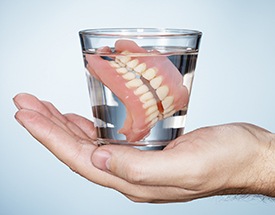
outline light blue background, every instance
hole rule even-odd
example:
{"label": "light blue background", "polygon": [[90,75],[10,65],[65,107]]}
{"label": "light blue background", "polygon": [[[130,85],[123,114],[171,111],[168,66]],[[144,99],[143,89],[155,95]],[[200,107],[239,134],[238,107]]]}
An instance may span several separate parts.
{"label": "light blue background", "polygon": [[154,27],[187,28],[201,30],[203,35],[192,95],[187,126],[187,131],[203,126],[238,121],[244,121],[256,124],[274,132],[275,128],[275,94],[274,90],[275,72],[274,59],[275,41],[275,3],[271,0],[230,1],[208,0],[157,0],[153,1],[141,0],[69,1],[1,0],[0,5],[0,144],[0,214],[7,215],[19,214],[36,215],[64,214],[68,215],[81,214],[131,214],[164,214],[225,214],[275,214],[275,200],[253,197],[217,197],[202,199],[187,203],[157,205],[133,203],[117,192],[94,184],[77,175],[60,162],[26,132],[12,117],[16,110],[12,102],[13,96],[20,92],[28,92],[53,103],[63,112],[74,112],[90,118],[89,101],[78,35],[78,31],[85,28],[108,27]]}

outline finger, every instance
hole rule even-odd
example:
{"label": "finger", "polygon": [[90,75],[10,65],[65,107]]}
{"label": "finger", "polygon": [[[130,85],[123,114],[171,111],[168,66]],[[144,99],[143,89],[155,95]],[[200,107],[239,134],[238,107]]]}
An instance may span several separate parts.
{"label": "finger", "polygon": [[15,118],[19,121],[21,125],[25,127],[30,134],[42,144],[50,151],[60,160],[76,172],[87,178],[87,179],[104,186],[113,187],[117,186],[121,188],[129,184],[124,181],[104,172],[99,170],[93,166],[90,157],[93,152],[97,147],[85,140],[76,137],[71,135],[65,130],[56,124],[51,120],[40,113],[32,110],[25,109],[21,109],[15,114]]}
{"label": "finger", "polygon": [[58,159],[64,163],[74,171],[78,173],[83,176],[89,180],[101,185],[110,187],[114,187],[114,183],[122,187],[121,183],[125,183],[123,181],[95,168],[90,160],[91,155],[97,146],[94,145],[85,140],[76,137],[71,135],[66,131],[48,118],[41,114],[32,110],[22,109],[15,114],[15,118],[26,128],[29,133],[55,155]]}
{"label": "finger", "polygon": [[[85,171],[90,171],[94,169],[90,160],[90,156],[96,147],[85,140],[76,137],[71,135],[65,130],[43,115],[35,111],[26,109],[21,109],[15,114],[15,118],[26,128],[31,135],[41,143],[49,150],[59,159],[66,164],[75,171],[85,175]],[[87,160],[84,162],[85,158]]]}
{"label": "finger", "polygon": [[69,113],[71,114],[66,114],[64,115],[68,121],[70,121],[78,126],[89,138],[93,140],[96,139],[97,136],[95,127],[94,126],[93,122],[83,117],[76,114],[73,114]]}
{"label": "finger", "polygon": [[204,197],[209,196],[212,194],[210,193],[204,193],[204,194],[197,192],[186,190],[179,188],[175,187],[163,186],[140,186],[139,189],[135,189],[131,194],[124,194],[126,197],[135,202],[142,202],[155,203],[184,202],[190,201],[195,199]]}
{"label": "finger", "polygon": [[[71,132],[77,136],[78,136],[84,139],[90,139],[90,138],[86,133],[86,132],[82,130],[83,129],[78,126],[80,125],[78,125],[71,120],[69,120],[66,116],[66,115],[61,114],[55,107],[53,104],[47,101],[42,101],[44,105],[45,105],[52,115],[54,117],[67,127]],[[83,125],[82,127],[84,127]]]}
{"label": "finger", "polygon": [[59,110],[57,110],[55,106],[51,103],[47,101],[43,101],[41,100],[39,101],[43,103],[43,104],[48,110],[51,115],[55,117],[61,122],[65,124],[67,121],[66,117],[61,114]]}
{"label": "finger", "polygon": [[19,109],[26,109],[33,110],[39,113],[40,113],[65,130],[72,135],[80,136],[82,138],[88,138],[84,132],[75,125],[67,120],[50,102],[42,101],[41,101],[33,95],[22,93],[14,97],[14,102],[18,108]]}
{"label": "finger", "polygon": [[70,130],[66,128],[66,127],[63,122],[62,123],[61,117],[55,117],[47,107],[45,104],[47,102],[44,102],[44,103],[34,96],[29,94],[21,93],[23,94],[19,94],[14,97],[14,102],[18,108],[19,109],[26,109],[35,111],[43,115],[53,121],[53,122],[69,132],[70,132]]}
{"label": "finger", "polygon": [[16,113],[15,117],[30,133],[34,137],[40,142],[54,154],[62,161],[67,164],[71,164],[71,160],[75,158],[81,149],[80,139],[77,139],[61,127],[56,124],[48,118],[41,114],[33,110],[21,109]]}
{"label": "finger", "polygon": [[173,186],[179,186],[180,182],[178,181],[184,179],[185,172],[191,169],[191,164],[188,160],[188,156],[185,157],[184,153],[180,154],[176,148],[171,150],[161,151],[141,151],[132,147],[122,146],[107,145],[98,148],[93,154],[91,159],[94,165],[100,169],[109,172],[118,177],[122,178],[127,181],[134,184],[148,185]]}

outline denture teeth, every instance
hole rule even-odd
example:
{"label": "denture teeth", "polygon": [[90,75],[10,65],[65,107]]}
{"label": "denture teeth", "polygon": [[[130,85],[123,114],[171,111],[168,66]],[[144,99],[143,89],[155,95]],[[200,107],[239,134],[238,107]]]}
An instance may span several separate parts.
{"label": "denture teeth", "polygon": [[131,88],[139,87],[144,84],[143,83],[140,79],[135,79],[137,78],[133,79],[130,81],[126,83],[126,87]]}
{"label": "denture teeth", "polygon": [[121,66],[118,64],[114,61],[108,61],[111,67],[115,68],[119,68]]}
{"label": "denture teeth", "polygon": [[173,110],[171,111],[166,114],[165,113],[163,117],[166,118],[172,116],[176,111],[177,110]]}
{"label": "denture teeth", "polygon": [[159,88],[159,87],[161,84],[163,80],[163,77],[162,76],[158,76],[156,77],[150,81],[150,85],[155,89]]}
{"label": "denture teeth", "polygon": [[159,111],[156,111],[152,113],[146,118],[145,123],[152,122],[152,121],[156,121],[157,123],[158,119],[159,118],[157,118],[159,114]]}
{"label": "denture teeth", "polygon": [[150,129],[151,128],[158,122],[158,118],[154,118],[149,125]]}
{"label": "denture teeth", "polygon": [[136,77],[134,73],[130,72],[125,73],[122,77],[126,80],[131,80],[136,78],[134,77]]}
{"label": "denture teeth", "polygon": [[164,115],[168,113],[173,110],[174,110],[174,105],[171,105],[171,106],[164,110],[163,113]]}
{"label": "denture teeth", "polygon": [[172,96],[168,96],[162,101],[162,105],[164,109],[166,109],[171,106],[174,100],[174,97]]}
{"label": "denture teeth", "polygon": [[131,59],[131,57],[129,56],[118,56],[117,55],[116,60],[122,62],[120,63],[127,64]]}
{"label": "denture teeth", "polygon": [[165,85],[160,87],[156,90],[156,93],[159,99],[162,100],[167,96],[169,92],[169,88]]}
{"label": "denture teeth", "polygon": [[116,56],[115,62],[121,67],[125,67],[125,64],[121,62],[121,61],[117,59],[117,58]]}
{"label": "denture teeth", "polygon": [[126,68],[122,67],[118,68],[115,70],[120,74],[126,74],[128,71]]}
{"label": "denture teeth", "polygon": [[146,112],[146,114],[147,116],[153,113],[158,110],[158,109],[157,105],[155,105],[150,107],[149,107]]}
{"label": "denture teeth", "polygon": [[120,53],[122,54],[127,55],[131,53],[132,52],[130,52],[126,50],[125,50]]}
{"label": "denture teeth", "polygon": [[145,79],[150,80],[152,80],[156,75],[156,70],[152,68],[150,68],[146,70],[142,75]]}
{"label": "denture teeth", "polygon": [[156,100],[153,98],[147,101],[143,104],[143,108],[146,109],[153,105],[156,105]]}
{"label": "denture teeth", "polygon": [[149,88],[145,85],[143,83],[143,85],[137,88],[134,92],[135,95],[140,95],[144,94],[149,91]]}
{"label": "denture teeth", "polygon": [[127,66],[127,68],[132,69],[134,69],[138,64],[139,63],[137,59],[135,59],[130,61],[126,64]]}
{"label": "denture teeth", "polygon": [[138,65],[134,68],[134,71],[138,73],[139,74],[143,73],[146,69],[146,64],[144,63],[142,63]]}
{"label": "denture teeth", "polygon": [[141,96],[140,97],[140,101],[144,103],[148,100],[153,98],[154,97],[152,93],[149,91],[148,92],[144,94]]}

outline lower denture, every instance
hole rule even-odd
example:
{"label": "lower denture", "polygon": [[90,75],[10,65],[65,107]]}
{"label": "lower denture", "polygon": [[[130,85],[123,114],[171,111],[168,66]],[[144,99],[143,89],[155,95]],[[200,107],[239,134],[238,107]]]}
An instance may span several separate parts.
{"label": "lower denture", "polygon": [[[132,41],[128,40],[118,40],[115,46],[116,51],[127,55],[116,57],[113,62],[102,59],[99,55],[86,55],[87,67],[91,74],[101,81],[105,85],[122,101],[126,108],[126,117],[123,128],[118,131],[125,135],[127,141],[132,142],[138,141],[143,139],[150,133],[150,129],[160,120],[168,117],[172,115],[177,111],[185,108],[188,102],[188,90],[183,84],[182,76],[178,70],[166,56],[158,56],[138,57],[132,58],[127,54],[136,53],[146,53],[148,52]],[[134,73],[136,77],[131,74]]]}

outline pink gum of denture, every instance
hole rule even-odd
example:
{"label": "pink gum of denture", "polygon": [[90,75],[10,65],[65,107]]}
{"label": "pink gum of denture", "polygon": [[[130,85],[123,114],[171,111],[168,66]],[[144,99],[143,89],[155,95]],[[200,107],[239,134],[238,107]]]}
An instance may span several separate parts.
{"label": "pink gum of denture", "polygon": [[[118,131],[126,136],[127,141],[132,142],[141,140],[150,133],[151,127],[153,126],[151,122],[147,120],[146,109],[143,108],[143,104],[140,100],[140,96],[138,96],[134,93],[135,89],[129,88],[125,85],[128,81],[123,78],[122,75],[117,72],[115,68],[111,66],[108,60],[105,60],[98,55],[92,55],[86,54],[85,57],[88,63],[87,68],[94,77],[98,79],[112,91],[122,102],[125,105],[127,113],[123,128]],[[144,63],[146,64],[146,68],[156,68],[158,77],[160,74],[163,78],[162,85],[168,86],[169,90],[168,96],[174,96],[173,104],[175,112],[182,109],[187,106],[189,94],[187,89],[183,84],[183,78],[179,71],[167,57],[158,55],[158,56],[152,54],[145,57],[132,57],[132,60],[138,58],[139,64]],[[128,40],[118,40],[115,45],[116,52],[119,53],[126,51],[132,53],[146,53],[148,52],[132,41]],[[112,52],[108,47],[104,47],[99,50],[105,53]],[[159,116],[159,120],[163,118]]]}

